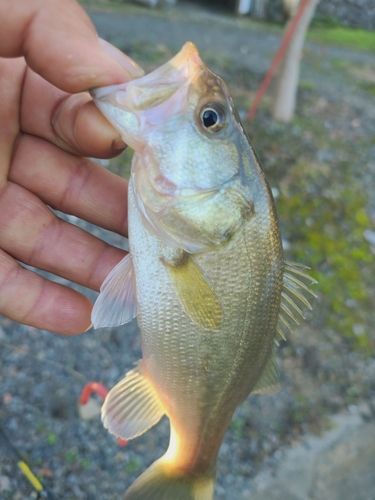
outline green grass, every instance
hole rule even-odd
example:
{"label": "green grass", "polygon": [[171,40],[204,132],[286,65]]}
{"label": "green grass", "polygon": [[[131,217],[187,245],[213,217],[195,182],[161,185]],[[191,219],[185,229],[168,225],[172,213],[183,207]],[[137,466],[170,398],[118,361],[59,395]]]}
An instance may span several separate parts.
{"label": "green grass", "polygon": [[76,462],[78,460],[79,456],[78,450],[77,447],[73,447],[65,452],[65,460],[68,464],[72,464]]}
{"label": "green grass", "polygon": [[130,459],[128,463],[124,466],[124,471],[128,474],[133,474],[138,471],[139,467],[140,469],[141,464],[138,458],[132,458],[134,459]]}
{"label": "green grass", "polygon": [[366,81],[360,82],[359,86],[370,94],[370,95],[375,96],[375,83],[370,82]]}
{"label": "green grass", "polygon": [[[308,33],[307,37],[309,41],[327,45],[332,45],[356,50],[371,51],[375,51],[375,31],[371,31],[358,28],[351,28],[340,25],[338,21],[333,18],[322,16],[316,16]],[[131,15],[138,13],[151,16],[178,19],[181,15],[179,9],[146,9],[140,5],[116,0],[79,0],[83,7],[103,9],[115,12],[120,10],[122,13]],[[237,23],[241,28],[255,31],[262,31],[282,35],[284,28],[278,25],[256,21],[249,17],[235,19]],[[228,14],[226,17],[228,21],[234,20],[235,16]],[[155,54],[156,60],[159,54]],[[186,16],[186,11],[182,16]]]}
{"label": "green grass", "polygon": [[361,29],[357,29],[340,26],[335,27],[325,28],[318,27],[311,29],[308,34],[308,40],[314,42],[323,44],[334,45],[346,48],[357,50],[370,51],[375,52],[375,31],[369,31]]}
{"label": "green grass", "polygon": [[[321,298],[319,302],[315,302],[313,316],[328,328],[340,333],[352,348],[367,355],[372,355],[375,347],[375,339],[369,315],[371,308],[371,271],[374,261],[370,248],[363,236],[364,230],[374,227],[366,211],[368,202],[362,183],[360,165],[366,165],[369,160],[368,152],[374,138],[355,139],[355,145],[345,137],[332,138],[324,125],[324,114],[317,113],[311,105],[317,97],[310,97],[300,107],[292,125],[270,124],[267,118],[245,125],[251,137],[256,138],[256,146],[272,185],[277,185],[281,193],[276,201],[284,238],[290,243],[287,258],[307,264],[312,268],[310,273],[319,283],[315,290]],[[333,157],[328,161],[316,161],[316,151],[333,151]],[[306,144],[295,137],[306,137],[307,132],[312,139]],[[330,115],[341,112],[337,106],[329,110]]]}
{"label": "green grass", "polygon": [[[291,244],[293,259],[308,262],[312,268],[311,273],[319,283],[317,290],[324,298],[324,304],[320,311],[322,317],[325,309],[325,325],[341,332],[353,348],[368,354],[373,354],[373,345],[371,329],[367,319],[367,312],[370,306],[365,275],[370,272],[373,257],[367,243],[363,237],[363,232],[372,225],[365,210],[366,200],[361,184],[352,179],[351,162],[337,162],[335,170],[336,180],[333,186],[330,172],[319,171],[319,165],[312,165],[305,159],[301,158],[288,174],[294,178],[290,188],[281,193],[278,203],[280,218],[288,222],[287,236]],[[361,328],[360,333],[356,333],[359,324]]]}

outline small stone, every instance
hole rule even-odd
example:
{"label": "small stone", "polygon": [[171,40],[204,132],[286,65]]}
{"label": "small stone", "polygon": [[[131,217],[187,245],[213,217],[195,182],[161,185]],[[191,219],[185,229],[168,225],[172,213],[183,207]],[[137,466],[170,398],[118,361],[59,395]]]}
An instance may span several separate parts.
{"label": "small stone", "polygon": [[8,476],[3,475],[1,476],[0,477],[0,492],[8,491],[10,488],[10,480]]}
{"label": "small stone", "polygon": [[243,109],[239,109],[241,110],[238,110],[239,115],[241,120],[245,120],[247,115],[247,110]]}
{"label": "small stone", "polygon": [[351,125],[353,128],[357,128],[361,125],[361,121],[359,119],[355,119],[351,121]]}
{"label": "small stone", "polygon": [[364,231],[363,235],[366,241],[371,245],[375,246],[375,231],[368,229]]}
{"label": "small stone", "polygon": [[357,415],[359,412],[358,406],[353,404],[348,406],[348,411],[353,415]]}
{"label": "small stone", "polygon": [[9,420],[8,427],[11,431],[17,431],[18,429],[18,425],[16,419],[14,417]]}
{"label": "small stone", "polygon": [[53,473],[50,469],[46,468],[40,468],[38,471],[38,476],[48,478],[53,478]]}
{"label": "small stone", "polygon": [[9,393],[7,392],[3,394],[3,402],[5,405],[9,405],[11,403],[12,399],[12,395]]}
{"label": "small stone", "polygon": [[96,417],[100,415],[101,409],[101,404],[97,401],[92,398],[90,398],[90,400],[84,405],[79,405],[78,409],[80,418],[84,420],[88,420]]}
{"label": "small stone", "polygon": [[353,332],[356,336],[360,336],[364,334],[366,330],[365,326],[361,324],[354,324],[353,327]]}

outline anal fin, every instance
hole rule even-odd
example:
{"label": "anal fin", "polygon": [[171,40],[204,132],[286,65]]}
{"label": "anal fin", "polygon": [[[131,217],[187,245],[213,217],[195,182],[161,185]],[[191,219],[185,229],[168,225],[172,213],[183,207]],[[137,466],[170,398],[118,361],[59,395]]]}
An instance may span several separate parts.
{"label": "anal fin", "polygon": [[268,362],[263,371],[261,376],[250,394],[273,394],[277,393],[280,389],[279,376],[279,370],[276,361],[274,353],[272,352]]}
{"label": "anal fin", "polygon": [[142,361],[140,361],[135,369],[128,372],[123,380],[113,387],[106,398],[102,408],[102,420],[104,425],[109,431],[117,436],[128,440],[137,437],[145,432],[159,421],[165,412],[154,389],[144,374],[142,366]]}

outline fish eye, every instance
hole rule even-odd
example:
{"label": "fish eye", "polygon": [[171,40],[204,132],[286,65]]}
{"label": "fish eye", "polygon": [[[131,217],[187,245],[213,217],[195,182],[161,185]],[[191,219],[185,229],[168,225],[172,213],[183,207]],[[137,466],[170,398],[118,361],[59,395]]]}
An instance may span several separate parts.
{"label": "fish eye", "polygon": [[203,126],[207,131],[215,133],[220,131],[225,127],[227,123],[226,114],[224,107],[219,103],[206,103],[202,108],[199,114],[200,120]]}

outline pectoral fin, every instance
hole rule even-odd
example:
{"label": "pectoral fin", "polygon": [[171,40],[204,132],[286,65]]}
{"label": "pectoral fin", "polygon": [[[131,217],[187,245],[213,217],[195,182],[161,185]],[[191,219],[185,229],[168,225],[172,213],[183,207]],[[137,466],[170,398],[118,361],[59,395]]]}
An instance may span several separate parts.
{"label": "pectoral fin", "polygon": [[117,326],[124,324],[132,320],[136,315],[136,294],[133,264],[131,254],[128,254],[117,264],[104,281],[100,289],[100,294],[95,303],[91,317],[94,328]]}
{"label": "pectoral fin", "polygon": [[156,393],[147,378],[145,377],[142,366],[142,361],[140,361],[135,369],[128,372],[123,380],[113,387],[106,398],[102,408],[102,420],[105,427],[112,433],[128,440],[136,437],[142,434],[158,422],[165,412],[160,402]]}
{"label": "pectoral fin", "polygon": [[280,389],[279,376],[279,370],[276,361],[274,353],[272,352],[268,362],[260,378],[253,389],[251,394],[273,394],[277,393]]}
{"label": "pectoral fin", "polygon": [[207,281],[199,267],[191,256],[184,252],[183,257],[177,262],[172,264],[164,260],[162,260],[174,285],[181,303],[183,307],[193,322],[202,328],[214,330],[218,328],[222,322],[223,318],[223,314],[221,306],[215,293],[211,286]]}

